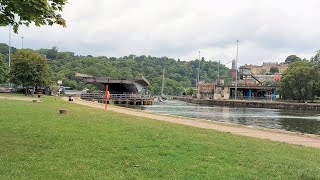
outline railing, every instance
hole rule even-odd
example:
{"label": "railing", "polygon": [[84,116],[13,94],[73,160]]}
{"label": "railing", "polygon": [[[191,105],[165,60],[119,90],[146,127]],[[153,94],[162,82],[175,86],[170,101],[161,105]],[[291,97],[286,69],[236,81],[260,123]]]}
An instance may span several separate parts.
{"label": "railing", "polygon": [[[149,95],[145,95],[131,94],[111,94],[110,97],[112,99],[150,99],[153,98]],[[103,93],[83,93],[79,96],[83,99],[105,99],[105,94]]]}
{"label": "railing", "polygon": [[146,95],[130,94],[111,94],[111,98],[114,99],[150,99],[151,97],[150,95]]}
{"label": "railing", "polygon": [[80,96],[81,99],[105,99],[105,94],[101,93],[82,93]]}

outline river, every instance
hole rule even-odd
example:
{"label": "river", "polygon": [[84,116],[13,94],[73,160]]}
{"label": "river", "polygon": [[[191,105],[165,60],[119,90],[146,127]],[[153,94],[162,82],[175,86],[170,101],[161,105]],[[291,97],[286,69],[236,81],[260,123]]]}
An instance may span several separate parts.
{"label": "river", "polygon": [[132,107],[148,111],[146,112],[151,112],[168,115],[174,115],[193,118],[197,118],[209,120],[214,121],[238,124],[249,126],[259,127],[273,129],[279,129],[289,131],[320,135],[320,113],[316,112],[304,111],[294,111],[279,109],[248,108],[242,107],[232,107],[212,106],[212,107],[200,105],[193,104],[181,101],[173,100],[163,103],[156,103],[151,106],[138,106]]}

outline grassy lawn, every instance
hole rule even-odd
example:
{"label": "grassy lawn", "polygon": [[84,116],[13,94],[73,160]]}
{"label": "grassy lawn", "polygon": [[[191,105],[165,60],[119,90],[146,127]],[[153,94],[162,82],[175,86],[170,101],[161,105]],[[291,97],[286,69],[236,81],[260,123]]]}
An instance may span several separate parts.
{"label": "grassy lawn", "polygon": [[[246,137],[237,136],[225,133],[156,121],[85,107],[49,97],[42,97],[43,103],[36,103],[21,101],[0,100],[0,179],[320,179],[320,149],[308,148]],[[61,107],[69,110],[68,114],[64,115],[57,114]]]}

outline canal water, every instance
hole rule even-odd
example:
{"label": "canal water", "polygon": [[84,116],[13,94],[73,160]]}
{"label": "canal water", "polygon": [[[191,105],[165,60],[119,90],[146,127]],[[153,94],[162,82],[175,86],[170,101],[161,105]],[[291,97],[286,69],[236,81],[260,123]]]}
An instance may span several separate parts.
{"label": "canal water", "polygon": [[151,106],[136,106],[133,108],[138,108],[149,112],[153,112],[161,114],[182,116],[184,117],[199,118],[214,121],[245,125],[246,126],[260,127],[272,129],[279,129],[289,131],[320,135],[320,112],[301,111],[297,111],[272,109],[252,108],[240,107],[231,107],[213,106],[211,107],[189,103],[175,100],[171,100],[163,103],[156,103]]}

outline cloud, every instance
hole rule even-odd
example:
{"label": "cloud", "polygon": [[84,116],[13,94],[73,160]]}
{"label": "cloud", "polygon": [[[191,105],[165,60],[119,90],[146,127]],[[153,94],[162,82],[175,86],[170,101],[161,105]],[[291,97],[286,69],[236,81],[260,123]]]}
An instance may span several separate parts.
{"label": "cloud", "polygon": [[[73,51],[77,54],[86,55],[124,56],[130,54],[174,57],[186,60],[197,59],[199,49],[205,58],[227,62],[236,57],[236,40],[240,40],[239,49],[239,63],[259,63],[265,61],[284,61],[287,55],[294,54],[303,57],[310,58],[320,47],[319,35],[320,25],[317,21],[320,17],[318,10],[320,2],[316,0],[308,0],[308,3],[298,0],[284,0],[280,1],[272,0],[261,1],[249,0],[227,0],[223,1],[213,0],[134,0],[120,0],[116,1],[104,0],[87,1],[83,0],[70,0],[62,13],[67,22],[67,29],[58,26],[48,27],[22,27],[18,35],[13,35],[13,45],[19,48],[22,34],[25,38],[25,47],[34,48],[49,48],[56,45],[60,50]],[[0,42],[8,42],[8,27],[0,28]]]}

